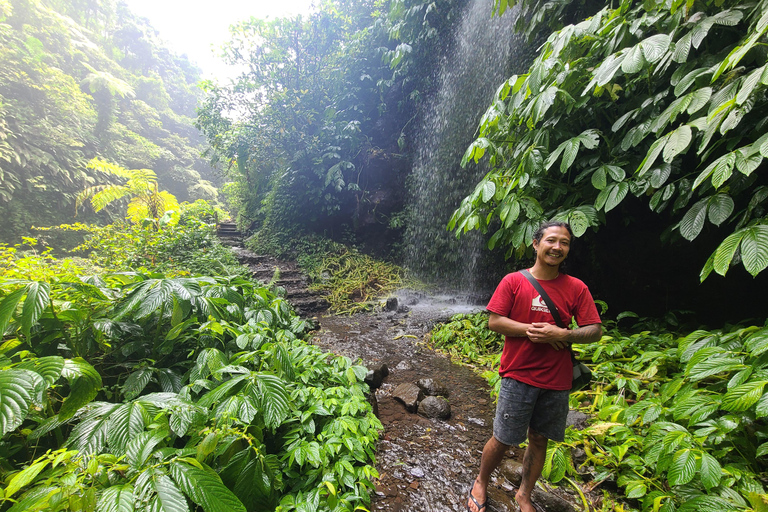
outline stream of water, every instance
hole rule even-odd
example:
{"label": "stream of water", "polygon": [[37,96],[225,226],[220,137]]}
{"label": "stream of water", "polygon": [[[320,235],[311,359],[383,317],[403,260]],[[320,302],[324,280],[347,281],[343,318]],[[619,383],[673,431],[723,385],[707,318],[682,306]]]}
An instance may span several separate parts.
{"label": "stream of water", "polygon": [[472,291],[477,289],[480,255],[485,238],[477,232],[471,232],[457,240],[454,233],[446,230],[447,223],[463,197],[470,193],[486,170],[481,166],[460,167],[461,156],[474,137],[479,120],[490,103],[497,88],[523,60],[526,47],[514,33],[513,26],[517,14],[513,10],[500,17],[491,17],[491,0],[471,0],[468,5],[458,26],[452,52],[441,61],[437,92],[431,97],[420,126],[409,201],[411,217],[406,235],[409,245],[406,251],[406,265],[416,276],[432,282],[450,283],[451,288]]}

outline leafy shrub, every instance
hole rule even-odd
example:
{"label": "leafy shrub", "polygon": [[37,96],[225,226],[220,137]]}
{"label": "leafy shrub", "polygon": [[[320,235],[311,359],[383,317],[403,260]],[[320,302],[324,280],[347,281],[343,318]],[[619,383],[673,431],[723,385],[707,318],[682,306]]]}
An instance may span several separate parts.
{"label": "leafy shrub", "polygon": [[[612,482],[624,490],[625,498],[641,505],[643,510],[678,511],[764,509],[768,496],[763,485],[763,476],[768,466],[768,394],[765,389],[768,379],[768,325],[731,328],[711,331],[697,330],[684,336],[668,331],[623,333],[611,322],[605,322],[612,327],[600,342],[575,347],[580,359],[590,361],[595,377],[592,388],[571,394],[571,406],[593,415],[592,424],[584,431],[567,430],[565,443],[550,443],[543,475],[552,482],[573,481],[568,476],[587,478],[591,490],[605,482]],[[455,316],[453,322],[434,329],[432,339],[451,352],[474,361],[485,360],[490,356],[482,350],[486,337],[477,326],[482,323]],[[572,448],[582,448],[587,459],[576,468],[572,455]],[[492,354],[498,348],[492,344],[489,348]]]}
{"label": "leafy shrub", "polygon": [[[1,264],[15,270],[14,279],[0,279],[0,416],[1,506],[11,511],[42,510],[189,510],[191,506],[208,512],[258,510],[324,510],[347,511],[366,506],[376,473],[372,463],[380,425],[365,397],[365,369],[344,358],[325,353],[301,340],[308,328],[285,300],[239,276],[169,277],[159,272],[129,271],[86,276],[82,269],[58,273],[53,258],[37,256],[33,265],[6,247]],[[132,228],[124,239],[108,229],[115,256],[129,254],[135,247],[119,247],[117,240],[135,240]],[[147,247],[168,247],[146,235]],[[163,243],[168,236],[163,230],[153,232]],[[28,279],[42,274],[46,280]]]}
{"label": "leafy shrub", "polygon": [[130,225],[126,223],[117,223],[103,227],[83,226],[90,234],[83,244],[73,250],[77,252],[87,253],[96,264],[108,269],[151,269],[165,273],[208,275],[240,275],[244,277],[249,273],[240,266],[231,251],[220,243],[215,233],[215,222],[226,214],[202,200],[184,205],[177,217],[167,216],[156,231],[152,225]]}
{"label": "leafy shrub", "polygon": [[479,312],[472,314],[458,314],[453,316],[449,322],[436,325],[431,332],[429,337],[430,343],[434,348],[449,354],[454,361],[478,365],[483,371],[482,375],[487,379],[492,388],[492,396],[497,396],[501,381],[497,371],[500,361],[504,340],[503,336],[488,329],[488,312]]}
{"label": "leafy shrub", "polygon": [[309,289],[327,292],[331,311],[341,314],[351,314],[371,308],[375,299],[389,294],[403,286],[403,270],[395,264],[375,259],[356,250],[317,235],[298,236],[294,233],[275,235],[275,238],[266,240],[260,235],[251,239],[246,243],[252,251],[270,254],[277,257],[294,257],[313,282]]}

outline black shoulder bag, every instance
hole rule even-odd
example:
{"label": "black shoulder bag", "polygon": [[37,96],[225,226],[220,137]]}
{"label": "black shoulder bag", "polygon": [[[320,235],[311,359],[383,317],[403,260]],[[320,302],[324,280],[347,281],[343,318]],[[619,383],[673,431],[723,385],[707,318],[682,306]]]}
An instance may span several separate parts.
{"label": "black shoulder bag", "polygon": [[[573,350],[569,347],[571,358],[573,365],[573,375],[571,392],[578,391],[589,386],[592,376],[592,372],[584,363],[580,363],[575,357]],[[556,325],[562,328],[567,328],[564,324],[557,308],[542,286],[531,274],[528,270],[524,269],[519,272],[527,279],[540,295],[542,299],[546,304],[555,321]]]}

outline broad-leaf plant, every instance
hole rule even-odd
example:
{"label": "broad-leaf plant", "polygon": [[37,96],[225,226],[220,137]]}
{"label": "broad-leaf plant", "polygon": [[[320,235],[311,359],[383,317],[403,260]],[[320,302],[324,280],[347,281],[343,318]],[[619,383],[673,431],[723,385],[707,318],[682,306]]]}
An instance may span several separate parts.
{"label": "broad-leaf plant", "polygon": [[302,339],[309,326],[293,313],[291,305],[268,288],[238,276],[169,276],[149,270],[86,274],[82,269],[56,261],[49,255],[22,254],[18,248],[2,247],[0,262],[5,277],[0,281],[0,479],[0,507],[11,512],[41,510],[207,512],[233,512],[251,510],[323,510],[350,511],[367,506],[373,479],[378,476],[372,464],[380,425],[366,398],[365,369],[346,358],[324,353]]}
{"label": "broad-leaf plant", "polygon": [[[644,1],[625,0],[600,6],[592,16],[561,28],[550,35],[527,73],[513,76],[501,84],[493,101],[481,119],[478,136],[465,153],[462,164],[488,159],[491,169],[455,212],[449,226],[459,234],[475,229],[493,233],[488,246],[505,248],[508,256],[524,253],[538,222],[552,217],[569,221],[577,236],[612,219],[611,212],[624,202],[643,201],[654,212],[665,216],[674,235],[690,241],[695,239],[706,229],[716,229],[722,241],[702,264],[701,281],[713,271],[724,276],[731,266],[740,262],[753,277],[768,267],[768,222],[764,205],[768,195],[763,160],[768,157],[766,33],[768,29],[768,2],[690,0]],[[495,0],[496,14],[509,15],[513,4],[522,10],[529,36],[565,14],[572,18],[590,7],[568,10],[570,3]]]}

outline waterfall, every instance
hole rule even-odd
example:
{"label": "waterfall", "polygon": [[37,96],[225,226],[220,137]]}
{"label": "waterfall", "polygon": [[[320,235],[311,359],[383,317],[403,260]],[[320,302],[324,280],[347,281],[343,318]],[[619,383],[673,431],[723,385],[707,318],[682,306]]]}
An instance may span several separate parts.
{"label": "waterfall", "polygon": [[436,92],[430,99],[418,130],[416,155],[409,190],[409,220],[406,235],[406,265],[411,273],[424,280],[474,292],[486,237],[477,232],[467,233],[457,240],[454,233],[445,229],[452,213],[466,195],[471,192],[486,170],[481,166],[459,167],[464,152],[473,139],[480,118],[490,104],[496,90],[515,70],[519,72],[527,47],[513,29],[517,10],[510,10],[500,17],[491,17],[492,0],[470,0],[458,25],[452,52],[441,60]]}

